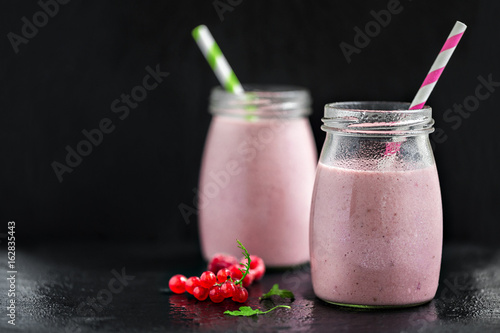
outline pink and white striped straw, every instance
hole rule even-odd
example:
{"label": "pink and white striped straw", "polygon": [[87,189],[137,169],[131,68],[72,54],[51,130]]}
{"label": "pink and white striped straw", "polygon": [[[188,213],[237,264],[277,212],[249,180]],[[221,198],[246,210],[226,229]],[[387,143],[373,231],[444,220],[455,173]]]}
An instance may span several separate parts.
{"label": "pink and white striped straw", "polygon": [[430,70],[412,102],[409,109],[422,109],[425,104],[444,69],[452,55],[463,34],[467,27],[466,25],[458,21],[457,21],[454,26],[445,43],[433,64]]}

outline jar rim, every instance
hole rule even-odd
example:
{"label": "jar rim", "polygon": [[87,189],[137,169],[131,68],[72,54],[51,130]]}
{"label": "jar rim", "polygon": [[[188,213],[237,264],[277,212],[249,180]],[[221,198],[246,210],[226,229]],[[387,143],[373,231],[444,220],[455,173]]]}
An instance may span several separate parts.
{"label": "jar rim", "polygon": [[432,115],[432,108],[426,104],[422,109],[409,110],[411,104],[407,102],[387,101],[346,101],[326,104],[322,129],[328,132],[334,132],[345,135],[374,136],[411,136],[430,133],[434,131]]}
{"label": "jar rim", "polygon": [[[343,101],[339,102],[330,103],[325,105],[325,118],[328,118],[326,113],[330,110],[346,110],[356,112],[389,112],[396,111],[404,113],[420,113],[430,111],[433,109],[428,105],[424,105],[422,109],[409,110],[411,103],[407,102],[393,101]],[[374,106],[370,107],[367,106]]]}
{"label": "jar rim", "polygon": [[225,90],[220,86],[214,87],[211,92],[209,106],[210,113],[215,115],[246,116],[250,115],[261,118],[291,117],[308,116],[311,112],[311,105],[312,101],[308,90],[302,87],[290,85],[243,84],[244,93],[240,94],[231,93]]}

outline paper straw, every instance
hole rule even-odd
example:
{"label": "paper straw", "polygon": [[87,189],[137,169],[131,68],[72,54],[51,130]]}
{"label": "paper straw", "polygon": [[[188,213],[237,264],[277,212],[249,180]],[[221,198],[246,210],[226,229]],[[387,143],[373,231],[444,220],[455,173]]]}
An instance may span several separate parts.
{"label": "paper straw", "polygon": [[454,26],[445,43],[434,62],[430,70],[412,102],[409,109],[422,109],[425,104],[444,69],[452,55],[463,34],[467,27],[466,25],[458,21],[457,21]]}
{"label": "paper straw", "polygon": [[193,29],[192,34],[194,39],[223,87],[229,92],[238,94],[245,93],[240,83],[232,69],[228,63],[207,27],[204,25],[200,25]]}

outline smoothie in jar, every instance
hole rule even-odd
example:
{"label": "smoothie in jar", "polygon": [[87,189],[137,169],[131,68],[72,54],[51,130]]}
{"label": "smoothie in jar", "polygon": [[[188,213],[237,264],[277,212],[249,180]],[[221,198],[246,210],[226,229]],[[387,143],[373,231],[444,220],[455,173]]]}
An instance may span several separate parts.
{"label": "smoothie in jar", "polygon": [[[273,89],[260,92],[254,105],[258,110],[241,105],[237,108],[212,102],[213,118],[206,141],[200,176],[199,197],[199,229],[203,255],[207,259],[217,253],[228,253],[239,257],[241,254],[234,241],[238,238],[251,253],[262,257],[267,266],[282,267],[298,265],[309,261],[309,224],[310,206],[317,158],[315,145],[309,122],[305,116],[309,113],[309,99],[303,90],[296,91],[290,88]],[[217,89],[215,94],[228,94]]]}
{"label": "smoothie in jar", "polygon": [[317,170],[311,210],[310,238],[311,256],[311,270],[314,293],[322,300],[341,305],[364,307],[394,307],[418,305],[431,300],[436,292],[439,278],[442,243],[442,209],[438,176],[428,136],[433,124],[429,107],[419,110],[407,110],[407,103],[387,102],[347,102],[326,105],[323,129],[328,133]]}
{"label": "smoothie in jar", "polygon": [[434,297],[438,283],[442,242],[441,200],[436,168],[432,167],[417,170],[384,172],[341,169],[320,164],[317,173],[317,185],[315,189],[312,216],[315,221],[311,234],[319,237],[312,239],[315,245],[311,254],[311,262],[315,281],[314,288],[316,295],[321,299],[343,304],[384,305],[416,304],[428,301]]}

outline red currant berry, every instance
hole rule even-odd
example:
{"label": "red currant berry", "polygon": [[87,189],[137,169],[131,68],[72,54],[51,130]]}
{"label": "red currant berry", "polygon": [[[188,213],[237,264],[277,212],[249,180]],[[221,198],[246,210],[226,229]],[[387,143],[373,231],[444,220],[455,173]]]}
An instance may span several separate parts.
{"label": "red currant berry", "polygon": [[169,281],[169,287],[171,291],[177,294],[181,294],[185,292],[185,284],[186,280],[187,280],[185,276],[180,274],[179,274],[172,276]]}
{"label": "red currant berry", "polygon": [[233,265],[229,268],[231,276],[233,279],[234,280],[240,280],[243,274],[240,269],[245,270],[245,267],[239,264],[235,265]]}
{"label": "red currant berry", "polygon": [[224,298],[228,298],[232,297],[236,288],[233,282],[231,281],[227,281],[223,283],[221,287],[221,293]]}
{"label": "red currant berry", "polygon": [[221,269],[230,267],[230,266],[238,263],[237,259],[234,257],[230,255],[219,254],[215,254],[212,259],[209,263],[208,266],[208,270],[211,271],[216,274]]}
{"label": "red currant berry", "polygon": [[250,258],[251,259],[250,268],[255,270],[255,280],[260,280],[263,276],[265,272],[265,265],[264,261],[260,257],[251,255]]}
{"label": "red currant berry", "polygon": [[243,280],[242,285],[244,286],[242,287],[247,287],[251,285],[253,282],[255,278],[253,273],[252,270],[250,270]]}
{"label": "red currant berry", "polygon": [[221,293],[221,288],[218,286],[213,286],[210,290],[209,292],[209,296],[212,302],[217,303],[223,302],[224,298]]}
{"label": "red currant berry", "polygon": [[243,303],[248,299],[248,292],[244,287],[238,286],[235,291],[233,295],[232,300],[236,302]]}
{"label": "red currant berry", "polygon": [[260,267],[258,267],[254,269],[250,269],[250,271],[254,277],[254,281],[260,280],[263,276],[265,272],[265,268],[258,266]]}
{"label": "red currant berry", "polygon": [[251,262],[250,267],[251,269],[255,269],[258,266],[264,266],[264,261],[259,257],[255,255],[250,255]]}
{"label": "red currant berry", "polygon": [[200,286],[198,286],[194,288],[193,293],[194,297],[200,301],[202,301],[206,300],[209,294],[209,290]]}
{"label": "red currant berry", "polygon": [[207,272],[203,272],[200,278],[200,283],[202,287],[209,289],[215,284],[217,279],[215,274],[214,273],[210,271],[205,271]]}
{"label": "red currant berry", "polygon": [[224,269],[219,270],[217,274],[217,278],[219,283],[223,283],[227,280],[230,275],[230,270],[226,268],[222,268]]}
{"label": "red currant berry", "polygon": [[[265,265],[263,259],[259,257],[254,255],[250,255],[250,261],[251,259],[250,265],[250,269],[255,271],[254,272],[254,276],[255,280],[260,280],[264,274],[265,272]],[[241,263],[246,264],[247,263],[247,259],[243,258]]]}
{"label": "red currant berry", "polygon": [[185,284],[185,289],[189,294],[193,294],[194,288],[198,286],[200,286],[200,279],[197,277],[191,277],[189,278],[188,278]]}

